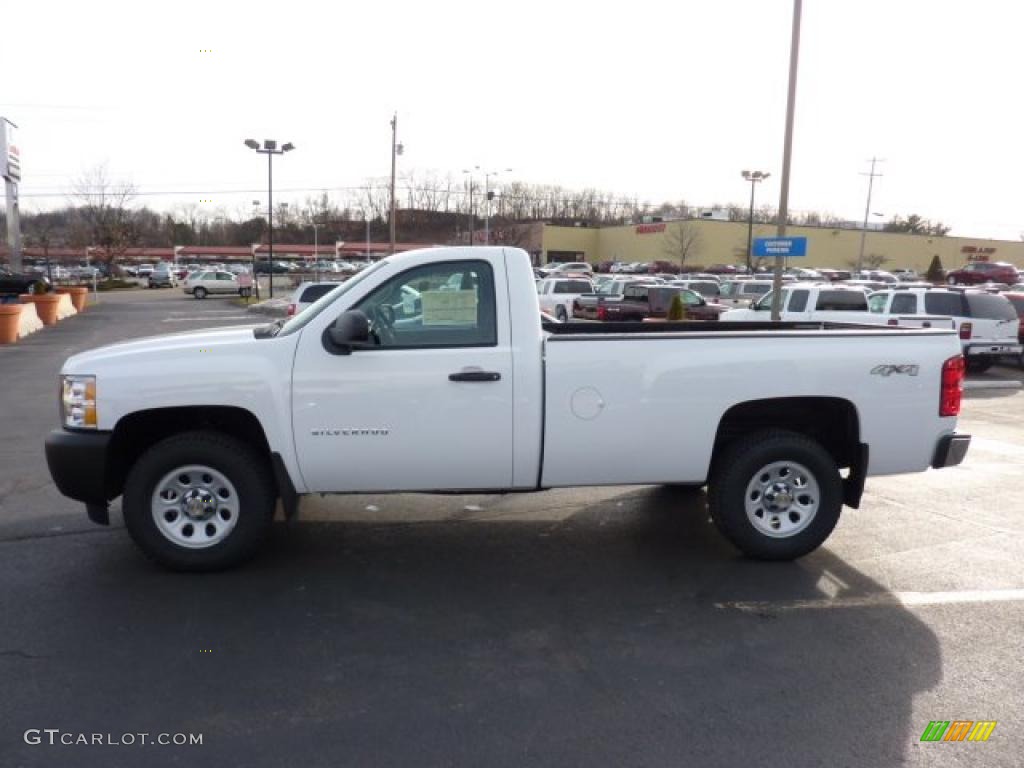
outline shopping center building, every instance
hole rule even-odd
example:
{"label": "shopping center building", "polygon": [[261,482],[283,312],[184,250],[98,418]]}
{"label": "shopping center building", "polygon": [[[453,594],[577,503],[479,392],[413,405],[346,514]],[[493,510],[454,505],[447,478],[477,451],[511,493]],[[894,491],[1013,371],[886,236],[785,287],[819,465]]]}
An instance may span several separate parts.
{"label": "shopping center building", "polygon": [[[595,264],[605,261],[646,262],[661,260],[680,263],[680,234],[693,241],[684,261],[687,267],[745,263],[749,227],[746,222],[691,219],[604,227],[531,225],[519,243],[530,252],[538,263],[574,261],[584,261]],[[865,265],[878,264],[880,269],[912,268],[922,273],[927,270],[934,256],[938,255],[945,270],[952,270],[975,260],[1007,262],[1024,269],[1024,242],[948,236],[933,236],[884,232],[868,229],[865,235],[864,249]],[[862,230],[845,228],[789,226],[786,235],[808,238],[806,258],[792,259],[791,266],[824,267],[847,269],[856,266],[861,245]],[[776,236],[775,225],[754,224],[753,238]]]}

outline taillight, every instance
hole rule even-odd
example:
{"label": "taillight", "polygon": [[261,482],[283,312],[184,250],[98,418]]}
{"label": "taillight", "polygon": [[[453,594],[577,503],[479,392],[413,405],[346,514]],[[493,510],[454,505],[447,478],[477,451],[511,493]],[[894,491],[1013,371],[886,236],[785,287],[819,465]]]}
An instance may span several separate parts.
{"label": "taillight", "polygon": [[960,412],[963,382],[965,373],[965,362],[963,356],[956,356],[945,361],[942,367],[939,415],[942,417],[957,416]]}
{"label": "taillight", "polygon": [[963,322],[959,329],[959,338],[962,340],[967,340],[971,339],[972,333],[972,323],[968,322]]}
{"label": "taillight", "polygon": [[607,321],[607,309],[602,305],[598,305],[596,309],[596,316],[599,321]]}
{"label": "taillight", "polygon": [[296,311],[296,306],[294,303],[290,303],[287,308],[287,316],[291,317],[295,315]]}

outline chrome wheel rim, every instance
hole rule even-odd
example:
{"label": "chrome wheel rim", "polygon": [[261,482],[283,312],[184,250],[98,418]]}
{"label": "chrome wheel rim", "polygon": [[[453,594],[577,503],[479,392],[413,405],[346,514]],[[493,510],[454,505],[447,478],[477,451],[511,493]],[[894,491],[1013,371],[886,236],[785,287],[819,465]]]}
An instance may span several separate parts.
{"label": "chrome wheel rim", "polygon": [[191,549],[202,549],[216,546],[229,535],[237,523],[240,507],[237,491],[228,478],[217,470],[205,465],[186,465],[169,472],[157,483],[151,499],[151,507],[154,523],[162,535],[176,545]]}
{"label": "chrome wheel rim", "polygon": [[758,532],[772,538],[787,538],[800,533],[814,520],[821,503],[820,488],[812,472],[802,464],[790,461],[779,461],[765,465],[753,475],[746,488],[745,507],[748,519]]}

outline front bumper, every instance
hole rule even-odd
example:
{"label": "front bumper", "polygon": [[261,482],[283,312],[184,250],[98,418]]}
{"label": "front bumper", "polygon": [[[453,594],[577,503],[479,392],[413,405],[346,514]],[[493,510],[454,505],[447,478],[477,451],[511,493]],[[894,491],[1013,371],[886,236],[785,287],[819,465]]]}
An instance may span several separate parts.
{"label": "front bumper", "polygon": [[936,469],[958,465],[962,462],[967,452],[971,439],[971,435],[955,434],[946,434],[938,441],[931,466]]}
{"label": "front bumper", "polygon": [[45,455],[51,476],[62,494],[86,504],[90,518],[99,523],[107,524],[106,508],[109,498],[106,480],[107,476],[108,450],[112,435],[110,432],[80,432],[58,429],[52,431],[45,440]]}

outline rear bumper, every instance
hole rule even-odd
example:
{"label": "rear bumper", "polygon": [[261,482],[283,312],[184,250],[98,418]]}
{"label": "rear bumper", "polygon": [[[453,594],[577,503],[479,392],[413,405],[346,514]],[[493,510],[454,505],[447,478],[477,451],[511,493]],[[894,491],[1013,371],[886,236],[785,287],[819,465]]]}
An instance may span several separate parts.
{"label": "rear bumper", "polygon": [[1018,343],[1006,342],[1008,343],[984,344],[969,344],[964,347],[964,354],[968,356],[1016,355],[1022,354],[1022,345]]}
{"label": "rear bumper", "polygon": [[57,487],[64,496],[86,503],[90,518],[99,523],[106,524],[106,508],[108,499],[106,479],[107,475],[108,449],[112,435],[108,432],[75,432],[60,429],[50,432],[45,441],[45,454],[50,473]]}
{"label": "rear bumper", "polygon": [[931,466],[936,469],[958,465],[962,462],[967,452],[971,439],[971,435],[953,434],[945,435],[938,441]]}

